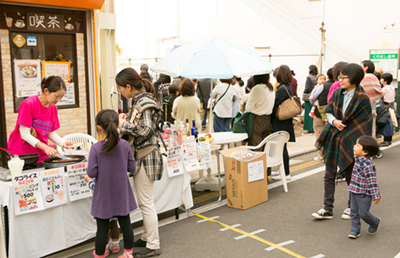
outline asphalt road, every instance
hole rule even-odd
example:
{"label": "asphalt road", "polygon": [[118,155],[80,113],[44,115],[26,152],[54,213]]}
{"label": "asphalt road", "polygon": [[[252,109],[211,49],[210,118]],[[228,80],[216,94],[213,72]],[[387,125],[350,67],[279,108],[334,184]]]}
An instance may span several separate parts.
{"label": "asphalt road", "polygon": [[[288,185],[289,193],[284,193],[282,185],[269,190],[269,201],[244,211],[231,208],[224,205],[216,209],[201,213],[201,215],[229,226],[233,226],[238,232],[217,223],[206,220],[201,222],[202,218],[195,215],[178,221],[160,228],[161,245],[162,257],[271,257],[275,258],[284,257],[365,257],[394,258],[400,251],[400,247],[398,238],[400,226],[399,218],[400,174],[400,145],[390,147],[384,151],[384,156],[380,159],[373,159],[377,169],[378,184],[381,190],[382,200],[378,205],[372,205],[371,212],[375,215],[380,217],[382,222],[379,231],[376,235],[369,235],[367,231],[368,225],[362,222],[361,236],[355,240],[346,237],[350,231],[350,220],[341,220],[341,214],[347,206],[348,193],[346,182],[339,182],[336,189],[334,215],[333,220],[316,220],[310,215],[323,207],[323,163],[311,162],[316,153],[300,156],[295,158],[299,163],[293,166],[297,170],[292,173],[293,179]],[[91,250],[72,257],[92,257]],[[272,248],[278,244],[283,245],[282,249]],[[245,235],[253,233],[257,237],[252,238]],[[108,257],[118,257],[118,255],[111,255]]]}

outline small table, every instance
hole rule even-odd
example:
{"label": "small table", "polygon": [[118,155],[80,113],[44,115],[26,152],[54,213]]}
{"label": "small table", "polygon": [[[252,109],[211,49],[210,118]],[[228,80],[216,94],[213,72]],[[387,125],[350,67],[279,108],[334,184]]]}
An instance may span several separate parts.
{"label": "small table", "polygon": [[[219,153],[220,148],[216,149],[216,148],[211,148],[211,150],[217,157],[217,170],[218,176],[211,176],[211,168],[207,168],[207,176],[203,177],[203,170],[199,170],[199,175],[201,179],[194,184],[195,191],[203,191],[207,190],[214,191],[218,191],[219,189],[220,194],[219,201],[221,201],[221,190],[226,184],[224,178],[221,182],[221,177]],[[229,143],[234,143],[238,146],[241,146],[241,142],[249,137],[246,133],[221,132],[211,134],[214,139],[212,143],[214,146],[214,144],[222,147],[223,150],[229,148]],[[199,137],[204,137],[205,134],[200,134]],[[224,160],[224,168],[225,166],[225,158]]]}

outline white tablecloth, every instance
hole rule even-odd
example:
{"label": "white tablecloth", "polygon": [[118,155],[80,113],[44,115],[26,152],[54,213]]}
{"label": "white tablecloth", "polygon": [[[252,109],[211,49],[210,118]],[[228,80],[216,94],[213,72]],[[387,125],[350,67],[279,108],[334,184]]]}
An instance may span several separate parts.
{"label": "white tablecloth", "polygon": [[[39,257],[53,253],[67,248],[94,237],[96,232],[96,222],[90,214],[91,206],[91,198],[70,202],[64,205],[42,211],[18,216],[14,216],[14,210],[13,203],[10,199],[12,183],[0,181],[0,195],[3,199],[3,203],[8,206],[9,212],[9,231],[10,235],[9,244],[9,258],[32,257]],[[153,194],[157,213],[161,213],[178,207],[184,204],[187,210],[193,206],[193,201],[190,183],[190,174],[186,173],[169,179],[165,163],[163,175],[161,180],[155,182]],[[142,219],[140,210],[138,209],[131,213],[131,222],[135,222]]]}

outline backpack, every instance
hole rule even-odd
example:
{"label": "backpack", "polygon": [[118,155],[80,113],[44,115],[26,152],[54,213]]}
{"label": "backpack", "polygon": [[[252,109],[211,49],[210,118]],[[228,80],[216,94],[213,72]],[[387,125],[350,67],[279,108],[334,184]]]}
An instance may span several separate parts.
{"label": "backpack", "polygon": [[172,112],[173,103],[177,96],[171,95],[170,95],[163,98],[162,107],[162,114],[161,121],[162,123],[166,121],[171,122],[169,123],[173,124],[175,120],[172,116],[171,114]]}

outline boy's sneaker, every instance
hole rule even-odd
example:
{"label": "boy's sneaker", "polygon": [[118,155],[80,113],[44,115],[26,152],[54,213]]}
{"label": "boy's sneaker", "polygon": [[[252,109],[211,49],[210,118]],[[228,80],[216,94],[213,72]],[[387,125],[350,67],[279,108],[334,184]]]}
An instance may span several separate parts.
{"label": "boy's sneaker", "polygon": [[312,214],[312,216],[318,219],[332,219],[333,217],[333,212],[326,211],[323,207],[322,209],[321,209],[317,212]]}
{"label": "boy's sneaker", "polygon": [[377,219],[379,220],[378,224],[375,228],[370,226],[368,229],[368,233],[370,234],[374,234],[377,233],[378,230],[381,222],[381,220],[378,216]]}
{"label": "boy's sneaker", "polygon": [[351,219],[350,214],[350,208],[346,208],[343,212],[342,216],[341,217],[342,219],[349,220]]}
{"label": "boy's sneaker", "polygon": [[352,231],[351,232],[351,233],[347,236],[352,239],[356,239],[360,236],[360,232]]}

